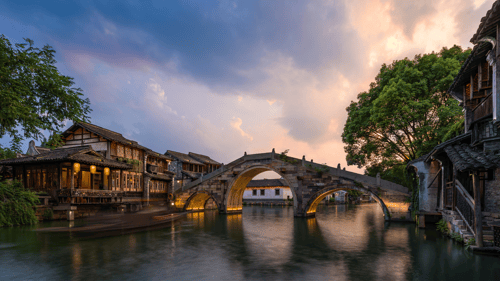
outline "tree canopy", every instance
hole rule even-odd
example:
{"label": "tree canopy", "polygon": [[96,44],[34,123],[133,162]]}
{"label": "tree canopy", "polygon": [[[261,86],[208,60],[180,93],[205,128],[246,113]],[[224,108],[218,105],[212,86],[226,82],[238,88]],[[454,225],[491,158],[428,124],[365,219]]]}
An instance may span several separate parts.
{"label": "tree canopy", "polygon": [[381,172],[382,177],[391,180],[386,177],[397,177],[401,176],[402,167],[394,169],[429,152],[433,147],[442,142],[461,133],[463,129],[463,118],[462,109],[457,101],[447,94],[448,89],[457,74],[462,64],[470,53],[470,49],[464,50],[459,46],[454,45],[451,49],[444,48],[438,53],[416,55],[413,60],[407,58],[395,61],[389,65],[383,64],[373,83],[371,83],[369,91],[360,93],[356,102],[352,102],[347,108],[348,116],[342,136],[348,164],[366,168],[368,174],[374,176],[377,172]]}
{"label": "tree canopy", "polygon": [[62,128],[65,120],[80,121],[89,121],[90,101],[83,98],[82,89],[73,87],[73,78],[61,74],[55,66],[56,60],[54,59],[55,51],[51,46],[47,45],[40,49],[33,46],[34,42],[29,39],[24,39],[26,43],[12,45],[4,35],[0,35],[0,138],[6,135],[11,137],[14,149],[25,138],[39,139],[43,136],[42,131],[47,130],[51,132],[55,132]]}

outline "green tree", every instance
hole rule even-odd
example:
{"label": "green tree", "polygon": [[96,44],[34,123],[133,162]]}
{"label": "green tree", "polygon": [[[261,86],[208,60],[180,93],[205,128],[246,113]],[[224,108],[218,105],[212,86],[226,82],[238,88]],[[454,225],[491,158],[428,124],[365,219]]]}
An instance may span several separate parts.
{"label": "green tree", "polygon": [[366,174],[373,176],[380,172],[382,178],[400,183],[409,186],[404,175],[404,167],[408,161],[415,159],[429,152],[436,145],[463,132],[463,121],[462,110],[457,101],[447,94],[448,89],[457,74],[462,64],[470,53],[470,49],[464,51],[460,46],[455,46],[449,49],[444,48],[438,53],[417,55],[411,60],[407,58],[395,61],[390,65],[383,64],[373,84],[371,83],[369,91],[360,93],[356,102],[352,102],[347,108],[348,116],[342,136],[348,164],[366,168]]}
{"label": "green tree", "polygon": [[54,132],[48,139],[44,137],[42,143],[41,142],[41,147],[53,149],[60,147],[61,147],[64,145],[64,141],[62,140],[62,136],[60,132]]}
{"label": "green tree", "polygon": [[89,121],[90,101],[83,98],[82,89],[73,87],[73,78],[60,74],[55,65],[56,61],[54,58],[55,52],[49,44],[40,49],[33,46],[34,42],[29,39],[24,39],[26,43],[12,45],[4,35],[0,35],[0,138],[9,134],[13,150],[19,150],[19,144],[23,138],[39,139],[43,136],[42,131],[47,130],[51,132],[55,132],[62,128],[65,120],[80,121]]}
{"label": "green tree", "polygon": [[0,181],[0,227],[27,224],[36,224],[38,220],[35,214],[35,208],[39,201],[35,193],[25,189],[20,182],[16,180],[12,181]]}

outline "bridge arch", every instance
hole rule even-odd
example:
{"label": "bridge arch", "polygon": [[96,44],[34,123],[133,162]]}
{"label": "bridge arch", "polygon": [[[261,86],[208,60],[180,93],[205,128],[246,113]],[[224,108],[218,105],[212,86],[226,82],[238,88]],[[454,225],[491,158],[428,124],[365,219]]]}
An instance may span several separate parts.
{"label": "bridge arch", "polygon": [[211,199],[215,202],[218,209],[220,208],[220,205],[218,201],[208,192],[204,190],[202,190],[194,193],[187,199],[185,204],[184,205],[184,211],[200,211],[205,209],[205,206],[209,199]]}
{"label": "bridge arch", "polygon": [[233,180],[229,182],[229,189],[224,199],[225,203],[225,213],[238,213],[242,211],[243,194],[245,189],[248,184],[254,177],[263,172],[270,171],[274,172],[281,176],[285,180],[289,187],[293,195],[294,201],[294,209],[297,209],[297,196],[296,192],[297,186],[296,179],[295,181],[291,178],[281,172],[270,165],[258,164],[249,167],[239,173],[237,177]]}
{"label": "bridge arch", "polygon": [[317,208],[320,202],[327,196],[335,192],[343,190],[356,190],[364,193],[366,192],[370,194],[377,202],[381,207],[384,214],[384,220],[390,220],[391,216],[389,210],[383,201],[378,196],[368,189],[354,184],[336,184],[334,185],[329,185],[315,193],[309,200],[306,205],[306,216],[314,216]]}

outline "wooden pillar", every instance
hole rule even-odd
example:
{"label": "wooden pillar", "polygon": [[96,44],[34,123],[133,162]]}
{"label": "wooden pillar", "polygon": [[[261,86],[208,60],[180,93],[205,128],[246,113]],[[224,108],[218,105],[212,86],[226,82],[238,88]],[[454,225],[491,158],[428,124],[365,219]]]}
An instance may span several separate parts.
{"label": "wooden pillar", "polygon": [[480,188],[480,180],[479,173],[474,171],[473,176],[474,201],[475,227],[476,236],[475,234],[476,245],[480,247],[483,247],[483,240],[482,217],[481,207]]}
{"label": "wooden pillar", "polygon": [[71,190],[74,190],[74,180],[73,167],[72,165],[69,169],[70,173],[70,183],[71,181],[70,186]]}
{"label": "wooden pillar", "polygon": [[62,189],[63,184],[62,181],[62,163],[59,163],[58,167],[59,175],[58,174],[59,180],[59,189]]}
{"label": "wooden pillar", "polygon": [[455,167],[453,167],[453,171],[454,175],[453,178],[452,195],[452,209],[454,212],[456,205],[456,193],[457,195],[456,186],[456,175],[457,171]]}
{"label": "wooden pillar", "polygon": [[21,166],[23,167],[23,175],[22,182],[25,188],[28,188],[27,183],[26,169],[26,165]]}

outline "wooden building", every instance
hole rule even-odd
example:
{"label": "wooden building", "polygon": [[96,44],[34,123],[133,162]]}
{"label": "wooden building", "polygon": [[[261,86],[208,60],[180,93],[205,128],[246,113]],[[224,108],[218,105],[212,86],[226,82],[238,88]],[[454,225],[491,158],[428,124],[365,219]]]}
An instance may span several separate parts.
{"label": "wooden building", "polygon": [[94,204],[121,203],[123,198],[123,192],[117,188],[120,184],[111,176],[115,173],[120,174],[130,169],[131,165],[117,161],[107,159],[88,146],[82,146],[56,149],[47,151],[31,156],[31,155],[18,158],[8,159],[0,161],[0,165],[11,166],[13,171],[13,178],[22,182],[25,187],[39,193],[45,193],[49,195],[60,204]]}
{"label": "wooden building", "polygon": [[26,155],[18,155],[18,158],[2,160],[0,166],[11,167],[12,177],[22,181],[25,187],[37,192],[50,195],[57,209],[71,211],[78,210],[79,206],[86,205],[101,206],[105,204],[114,206],[127,204],[133,210],[139,209],[144,205],[152,204],[169,205],[172,198],[172,188],[174,173],[168,170],[171,158],[140,145],[136,142],[125,138],[119,133],[88,123],[76,123],[62,133],[62,138],[65,144],[60,148],[53,150],[37,147],[32,140]]}
{"label": "wooden building", "polygon": [[172,181],[175,174],[168,169],[169,164],[173,158],[153,151],[152,150],[140,145],[135,141],[124,138],[121,134],[92,124],[79,122],[67,129],[62,135],[65,144],[63,147],[69,147],[85,145],[89,145],[96,151],[107,159],[129,164],[133,167],[120,173],[116,171],[111,174],[113,179],[121,184],[116,186],[114,190],[124,191],[128,201],[140,201],[145,204],[157,201],[162,202],[172,197]]}
{"label": "wooden building", "polygon": [[[495,1],[490,11],[483,17],[476,33],[471,40],[474,45],[472,52],[463,65],[448,91],[463,106],[465,125],[465,133],[436,146],[430,153],[409,163],[418,175],[420,187],[420,211],[424,213],[440,212],[452,226],[452,231],[457,232],[464,236],[473,236],[479,246],[483,246],[485,240],[490,244],[494,239],[492,226],[500,216],[500,114],[500,48],[498,42],[500,35],[500,1]],[[500,247],[500,232],[495,242]]]}
{"label": "wooden building", "polygon": [[190,152],[186,154],[169,150],[165,154],[165,155],[172,158],[172,161],[169,167],[171,172],[175,173],[175,177],[174,188],[176,190],[181,187],[185,184],[201,177],[202,175],[210,173],[220,168],[222,164],[216,161],[205,155]]}

